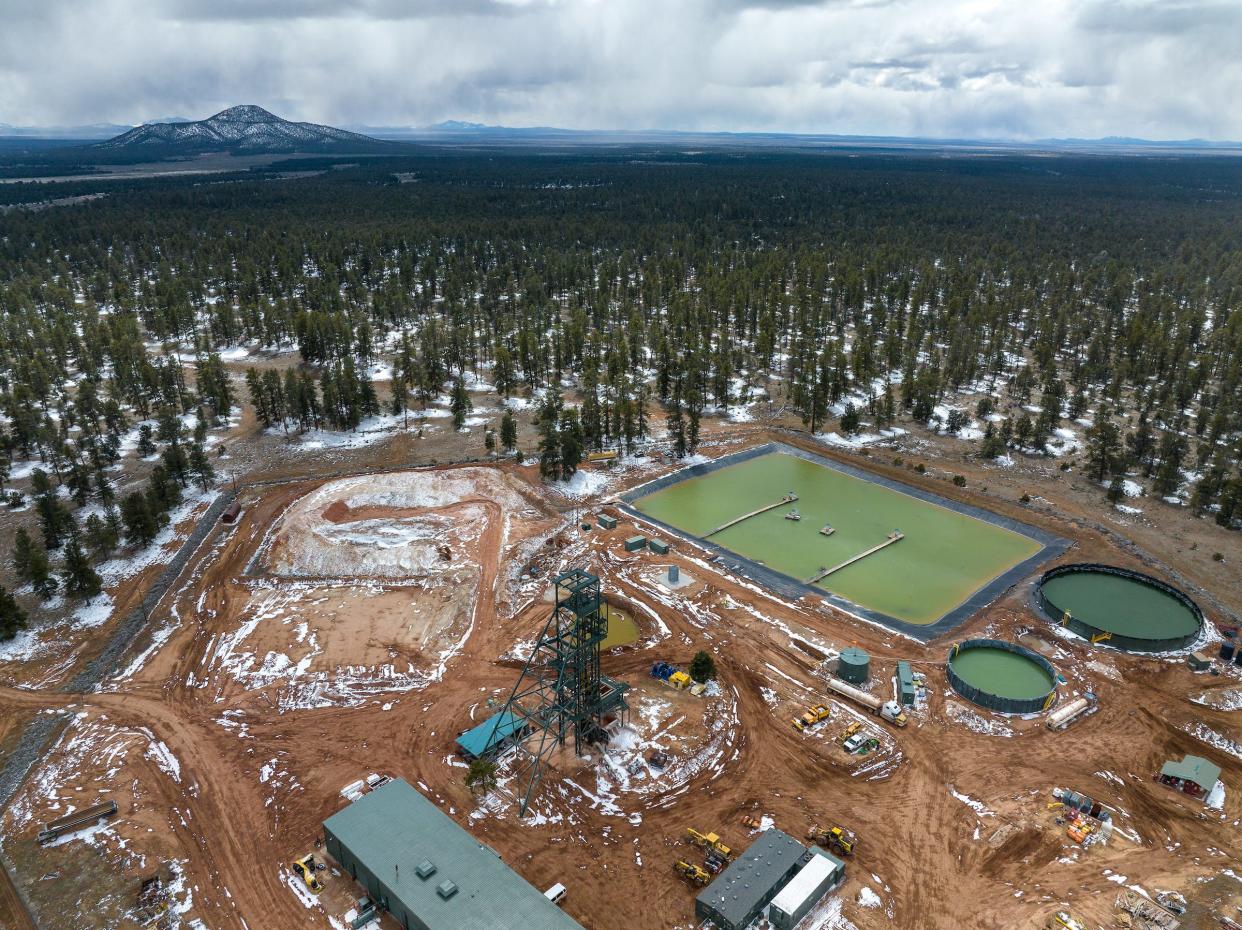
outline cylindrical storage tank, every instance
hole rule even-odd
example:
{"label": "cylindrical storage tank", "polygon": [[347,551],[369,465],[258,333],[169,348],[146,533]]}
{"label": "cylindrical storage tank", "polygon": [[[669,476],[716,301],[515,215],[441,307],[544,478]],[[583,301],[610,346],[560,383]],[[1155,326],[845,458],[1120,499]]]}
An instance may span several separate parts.
{"label": "cylindrical storage tank", "polygon": [[1186,649],[1200,637],[1204,621],[1203,613],[1196,603],[1183,592],[1159,579],[1125,568],[1093,563],[1075,563],[1056,567],[1044,573],[1037,586],[1036,599],[1048,618],[1091,642],[1135,652],[1162,652]]}
{"label": "cylindrical storage tank", "polygon": [[859,648],[851,647],[842,651],[839,658],[837,674],[842,680],[854,684],[863,684],[869,677],[869,656],[867,652]]}
{"label": "cylindrical storage tank", "polygon": [[1016,644],[992,639],[971,639],[954,646],[949,653],[946,672],[950,685],[960,694],[977,705],[1000,712],[1018,714],[1035,713],[1049,708],[1054,701],[1057,678],[1056,670],[1045,658],[1030,650]]}

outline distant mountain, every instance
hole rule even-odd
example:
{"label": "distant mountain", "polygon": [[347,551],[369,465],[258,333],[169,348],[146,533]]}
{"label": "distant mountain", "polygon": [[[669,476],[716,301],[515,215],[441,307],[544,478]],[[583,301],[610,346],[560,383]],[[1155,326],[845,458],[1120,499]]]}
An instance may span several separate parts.
{"label": "distant mountain", "polygon": [[319,124],[287,121],[254,104],[230,107],[204,120],[185,122],[165,122],[144,124],[98,144],[94,148],[169,155],[223,152],[238,154],[259,154],[289,152],[357,152],[380,148],[389,149],[389,144],[361,134]]}
{"label": "distant mountain", "polygon": [[427,129],[435,131],[470,131],[502,129],[506,127],[494,126],[476,122],[453,120],[446,120],[427,127]]}
{"label": "distant mountain", "polygon": [[129,129],[129,126],[107,123],[76,126],[17,126],[0,122],[0,137],[19,138],[60,139],[85,140],[106,139]]}

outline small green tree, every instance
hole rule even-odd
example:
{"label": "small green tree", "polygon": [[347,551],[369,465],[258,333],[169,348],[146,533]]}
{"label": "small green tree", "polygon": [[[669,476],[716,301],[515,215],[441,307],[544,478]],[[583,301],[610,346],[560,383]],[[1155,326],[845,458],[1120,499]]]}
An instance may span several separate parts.
{"label": "small green tree", "polygon": [[47,599],[55,592],[57,585],[55,578],[51,575],[46,550],[33,540],[24,528],[19,528],[16,533],[13,558],[15,571],[20,579],[30,584],[35,592],[40,598]]}
{"label": "small green tree", "polygon": [[1126,496],[1125,492],[1123,479],[1121,475],[1115,475],[1110,484],[1107,493],[1107,499],[1115,506],[1124,500]]}
{"label": "small green tree", "polygon": [[451,400],[451,408],[454,430],[461,430],[464,426],[468,414],[473,409],[473,405],[462,378],[458,376],[455,380]]}
{"label": "small green tree", "polygon": [[854,435],[859,431],[861,423],[859,412],[852,402],[847,402],[843,413],[840,419],[840,429],[846,435]]}
{"label": "small green tree", "polygon": [[107,558],[115,549],[119,542],[119,527],[114,516],[112,519],[105,519],[93,512],[87,519],[84,530],[84,538],[89,549],[99,558]]}
{"label": "small green tree", "polygon": [[511,452],[517,447],[517,422],[511,410],[506,410],[502,417],[500,427],[500,439],[501,447],[507,452]]}
{"label": "small green tree", "polygon": [[497,769],[495,762],[481,757],[471,760],[464,778],[466,786],[473,791],[485,793],[495,786]]}
{"label": "small green tree", "polygon": [[716,678],[716,669],[714,660],[711,654],[701,649],[695,655],[690,663],[689,672],[692,679],[699,683],[705,683]]}
{"label": "small green tree", "polygon": [[76,536],[71,537],[65,548],[63,574],[66,592],[70,595],[89,599],[99,594],[102,589],[102,579],[91,565]]}
{"label": "small green tree", "polygon": [[0,585],[0,641],[13,639],[18,631],[26,627],[27,615],[10,592]]}
{"label": "small green tree", "polygon": [[149,500],[142,492],[133,491],[123,499],[121,507],[121,517],[125,530],[127,542],[132,545],[147,546],[154,540],[159,531],[157,519],[151,510]]}
{"label": "small green tree", "polygon": [[153,438],[153,433],[151,425],[147,423],[142,423],[139,428],[139,433],[137,443],[137,453],[140,457],[145,458],[153,455],[158,451]]}
{"label": "small green tree", "polygon": [[561,449],[561,477],[566,480],[570,479],[576,472],[583,457],[583,438],[577,409],[571,408],[566,408],[562,415],[559,434]]}

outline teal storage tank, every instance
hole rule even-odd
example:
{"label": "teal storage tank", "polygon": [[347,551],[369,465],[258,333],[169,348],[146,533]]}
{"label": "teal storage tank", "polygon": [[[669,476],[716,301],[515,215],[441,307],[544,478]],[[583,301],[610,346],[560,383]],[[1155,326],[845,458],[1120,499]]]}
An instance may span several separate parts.
{"label": "teal storage tank", "polygon": [[863,684],[869,677],[869,654],[861,649],[853,646],[842,651],[838,661],[837,676],[847,682],[854,684]]}

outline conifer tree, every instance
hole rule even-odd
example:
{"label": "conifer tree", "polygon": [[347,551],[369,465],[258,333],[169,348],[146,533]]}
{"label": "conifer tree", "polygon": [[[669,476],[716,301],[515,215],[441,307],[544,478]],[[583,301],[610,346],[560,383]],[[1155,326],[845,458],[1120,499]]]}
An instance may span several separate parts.
{"label": "conifer tree", "polygon": [[66,592],[71,596],[90,599],[102,591],[102,579],[91,565],[89,560],[79,544],[78,540],[75,536],[70,538],[65,548],[64,565],[62,572]]}

